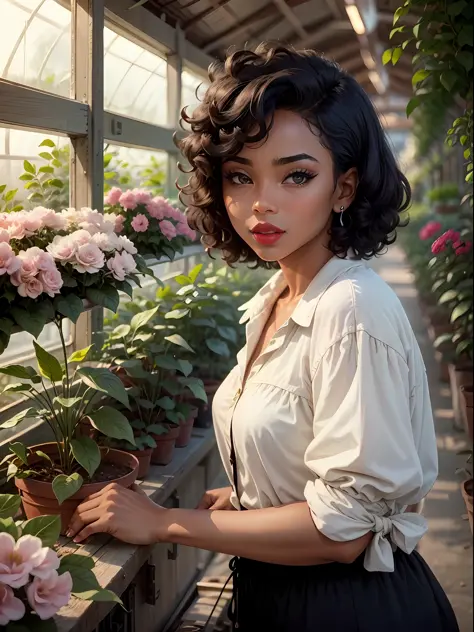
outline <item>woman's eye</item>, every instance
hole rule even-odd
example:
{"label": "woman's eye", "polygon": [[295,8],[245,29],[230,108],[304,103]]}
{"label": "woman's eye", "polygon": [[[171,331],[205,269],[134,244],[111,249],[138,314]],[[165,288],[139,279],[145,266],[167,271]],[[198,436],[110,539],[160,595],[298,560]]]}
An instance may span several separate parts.
{"label": "woman's eye", "polygon": [[314,178],[313,174],[306,173],[306,172],[299,171],[291,174],[284,180],[287,181],[291,180],[293,184],[300,186],[305,184]]}
{"label": "woman's eye", "polygon": [[233,173],[230,173],[225,176],[231,183],[239,185],[244,185],[251,184],[252,182],[250,178],[245,174],[237,172]]}

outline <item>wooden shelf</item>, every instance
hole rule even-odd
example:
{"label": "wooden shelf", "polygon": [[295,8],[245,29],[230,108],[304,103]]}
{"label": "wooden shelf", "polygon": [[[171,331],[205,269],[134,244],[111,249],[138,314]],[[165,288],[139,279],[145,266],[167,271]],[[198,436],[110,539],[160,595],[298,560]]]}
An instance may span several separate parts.
{"label": "wooden shelf", "polygon": [[[59,550],[61,554],[74,553],[93,557],[95,561],[95,574],[101,586],[121,595],[136,576],[138,572],[152,554],[153,546],[139,546],[124,544],[104,534],[100,534],[90,538],[85,545],[77,545],[63,537]],[[188,447],[176,450],[172,462],[166,467],[152,466],[147,479],[140,483],[148,495],[156,504],[164,505],[183,480],[215,447],[214,429],[195,429]],[[92,632],[106,615],[111,611],[115,604],[83,601],[73,598],[69,605],[61,610],[55,618],[59,632]]]}

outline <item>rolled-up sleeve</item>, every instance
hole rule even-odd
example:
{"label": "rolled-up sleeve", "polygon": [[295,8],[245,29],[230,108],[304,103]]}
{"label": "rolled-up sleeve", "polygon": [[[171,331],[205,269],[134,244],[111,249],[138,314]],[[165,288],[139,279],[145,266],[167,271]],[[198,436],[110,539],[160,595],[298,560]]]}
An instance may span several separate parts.
{"label": "rolled-up sleeve", "polygon": [[393,552],[398,546],[407,553],[411,553],[426,530],[426,520],[418,514],[405,512],[406,507],[422,500],[433,482],[425,480],[411,422],[410,401],[412,395],[407,362],[397,351],[362,331],[347,335],[329,348],[313,368],[312,379],[313,401],[313,438],[305,454],[305,463],[311,474],[305,488],[305,496],[317,529],[333,541],[346,541],[357,539],[372,530],[375,534],[365,553],[365,568],[370,571],[394,571]]}

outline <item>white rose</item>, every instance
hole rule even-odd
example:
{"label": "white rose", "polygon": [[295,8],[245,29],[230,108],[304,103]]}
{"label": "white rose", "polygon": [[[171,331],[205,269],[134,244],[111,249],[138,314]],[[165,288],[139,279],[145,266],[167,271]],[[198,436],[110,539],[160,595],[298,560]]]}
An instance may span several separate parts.
{"label": "white rose", "polygon": [[97,245],[93,243],[88,243],[78,246],[75,256],[76,263],[72,265],[79,273],[88,273],[92,274],[100,271],[104,266],[105,262],[105,258],[103,253]]}
{"label": "white rose", "polygon": [[119,250],[124,250],[128,253],[132,255],[134,255],[138,253],[137,249],[131,240],[125,236],[118,236],[118,241],[120,245]]}

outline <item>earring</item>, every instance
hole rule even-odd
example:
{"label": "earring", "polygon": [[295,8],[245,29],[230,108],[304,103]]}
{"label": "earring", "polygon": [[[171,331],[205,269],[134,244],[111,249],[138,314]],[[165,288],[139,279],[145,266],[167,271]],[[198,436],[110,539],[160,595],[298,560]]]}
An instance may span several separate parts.
{"label": "earring", "polygon": [[344,226],[343,219],[343,215],[346,207],[342,206],[340,208],[340,224],[343,228]]}

